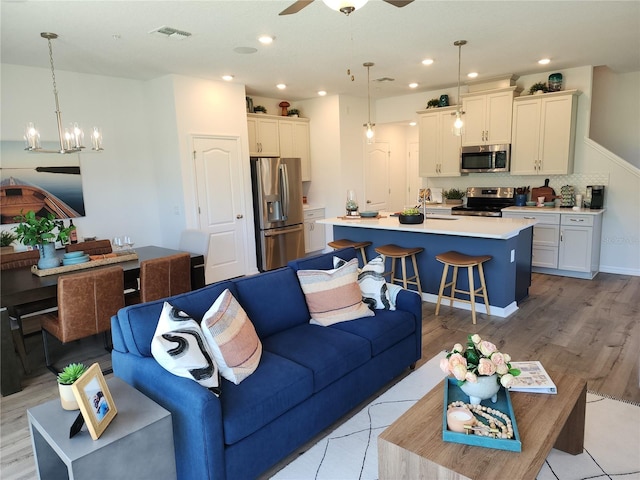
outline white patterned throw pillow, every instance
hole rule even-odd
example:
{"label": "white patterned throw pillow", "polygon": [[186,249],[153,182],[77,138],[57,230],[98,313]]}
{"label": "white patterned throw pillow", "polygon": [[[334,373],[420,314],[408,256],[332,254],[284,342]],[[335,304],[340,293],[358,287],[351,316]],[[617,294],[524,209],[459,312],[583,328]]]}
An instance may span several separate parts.
{"label": "white patterned throw pillow", "polygon": [[165,302],[151,344],[151,351],[153,356],[163,368],[175,375],[191,379],[208,388],[215,394],[219,396],[219,377],[218,370],[213,354],[208,345],[198,322],[182,311]]}
{"label": "white patterned throw pillow", "polygon": [[223,377],[237,385],[255,371],[259,364],[262,352],[262,345],[253,325],[242,307],[227,288],[219,296],[203,317],[201,324],[202,329]]}
{"label": "white patterned throw pillow", "polygon": [[[387,283],[383,275],[385,266],[382,256],[377,256],[361,269],[358,269],[358,281],[361,291],[362,301],[368,305],[370,309],[378,309],[395,310],[395,299],[401,287]],[[344,265],[346,261],[334,255],[333,260],[334,268]],[[393,295],[390,294],[393,290]]]}

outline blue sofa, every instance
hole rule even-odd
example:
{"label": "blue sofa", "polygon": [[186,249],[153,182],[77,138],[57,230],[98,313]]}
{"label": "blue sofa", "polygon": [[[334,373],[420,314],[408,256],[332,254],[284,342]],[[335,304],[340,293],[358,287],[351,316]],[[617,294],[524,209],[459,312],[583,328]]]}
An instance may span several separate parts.
{"label": "blue sofa", "polygon": [[112,319],[113,350],[112,359],[114,373],[170,411],[172,415],[178,478],[191,480],[255,478],[336,421],[416,362],[421,357],[421,300],[415,293],[401,290],[396,298],[396,311],[376,310],[375,315],[326,327],[311,325],[305,298],[296,275],[298,269],[332,269],[334,254],[348,261],[355,256],[355,249],[348,249],[294,261],[286,267],[252,276],[217,283],[167,300],[199,321],[220,293],[228,288],[243,307],[254,325],[263,345],[263,353],[257,370],[238,385],[223,379],[220,398],[194,381],[173,375],[160,366],[151,354],[151,342],[164,301],[134,305],[124,308]]}

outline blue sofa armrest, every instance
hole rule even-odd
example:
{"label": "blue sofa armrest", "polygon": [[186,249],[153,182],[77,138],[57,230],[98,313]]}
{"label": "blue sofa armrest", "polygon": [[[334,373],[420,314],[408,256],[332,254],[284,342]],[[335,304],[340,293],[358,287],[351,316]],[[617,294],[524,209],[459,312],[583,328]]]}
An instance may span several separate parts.
{"label": "blue sofa armrest", "polygon": [[124,353],[114,350],[112,355],[113,373],[172,413],[175,454],[178,478],[185,479],[196,479],[223,480],[225,476],[224,438],[221,405],[220,400],[206,388],[189,379],[176,376],[168,372],[152,357],[143,358],[129,353]]}
{"label": "blue sofa armrest", "polygon": [[407,311],[413,314],[416,319],[416,334],[415,338],[416,342],[416,359],[420,359],[422,352],[422,300],[419,294],[413,291],[409,291],[402,289],[404,290],[399,291],[396,300],[396,309]]}

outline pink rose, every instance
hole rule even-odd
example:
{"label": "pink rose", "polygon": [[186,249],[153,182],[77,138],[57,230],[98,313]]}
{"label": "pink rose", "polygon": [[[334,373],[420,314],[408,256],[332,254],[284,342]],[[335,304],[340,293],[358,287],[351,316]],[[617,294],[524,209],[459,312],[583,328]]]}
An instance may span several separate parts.
{"label": "pink rose", "polygon": [[448,375],[451,373],[449,367],[449,360],[446,358],[442,358],[440,361],[440,367],[443,372]]}
{"label": "pink rose", "polygon": [[461,364],[466,368],[467,364],[466,358],[461,355],[460,353],[453,353],[449,358],[449,366],[450,370],[454,370],[453,369],[456,365]]}
{"label": "pink rose", "polygon": [[500,375],[504,375],[508,373],[509,371],[509,367],[505,364],[499,364],[501,365],[496,365],[496,373],[498,373]]}
{"label": "pink rose", "polygon": [[492,343],[487,341],[481,341],[478,347],[480,351],[485,357],[489,357],[492,353],[497,351],[497,347]]}
{"label": "pink rose", "polygon": [[472,372],[467,372],[466,376],[465,377],[466,380],[472,383],[477,383],[477,376]]}
{"label": "pink rose", "polygon": [[493,375],[496,371],[496,366],[490,360],[485,358],[481,358],[479,362],[478,368],[478,372],[480,375],[484,375],[488,376]]}
{"label": "pink rose", "polygon": [[504,356],[502,353],[498,352],[494,352],[491,356],[491,360],[496,366],[505,364]]}
{"label": "pink rose", "polygon": [[511,386],[514,380],[514,376],[510,374],[505,374],[500,378],[500,382],[503,387],[508,388]]}
{"label": "pink rose", "polygon": [[466,366],[460,363],[458,363],[453,367],[452,372],[454,376],[456,379],[461,381],[465,380],[467,372]]}

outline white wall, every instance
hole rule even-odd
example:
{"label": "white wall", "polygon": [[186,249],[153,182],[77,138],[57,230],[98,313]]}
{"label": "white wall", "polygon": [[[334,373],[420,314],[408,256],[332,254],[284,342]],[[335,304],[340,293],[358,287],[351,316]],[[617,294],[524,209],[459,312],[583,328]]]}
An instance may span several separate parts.
{"label": "white wall", "polygon": [[[159,140],[148,134],[144,83],[132,80],[60,71],[56,71],[60,105],[64,123],[78,122],[88,133],[95,124],[103,129],[105,150],[100,153],[84,152],[79,154],[81,167],[86,216],[74,221],[80,237],[94,235],[100,238],[111,238],[117,235],[131,235],[138,245],[157,244],[157,239],[161,237],[163,225],[156,207],[159,197],[153,174],[155,166],[150,142]],[[1,140],[22,140],[24,125],[29,121],[35,122],[40,131],[43,141],[57,141],[57,128],[50,70],[46,69],[3,64],[1,72]],[[60,154],[60,161],[63,166],[66,157]],[[16,225],[5,225],[5,230]]]}

